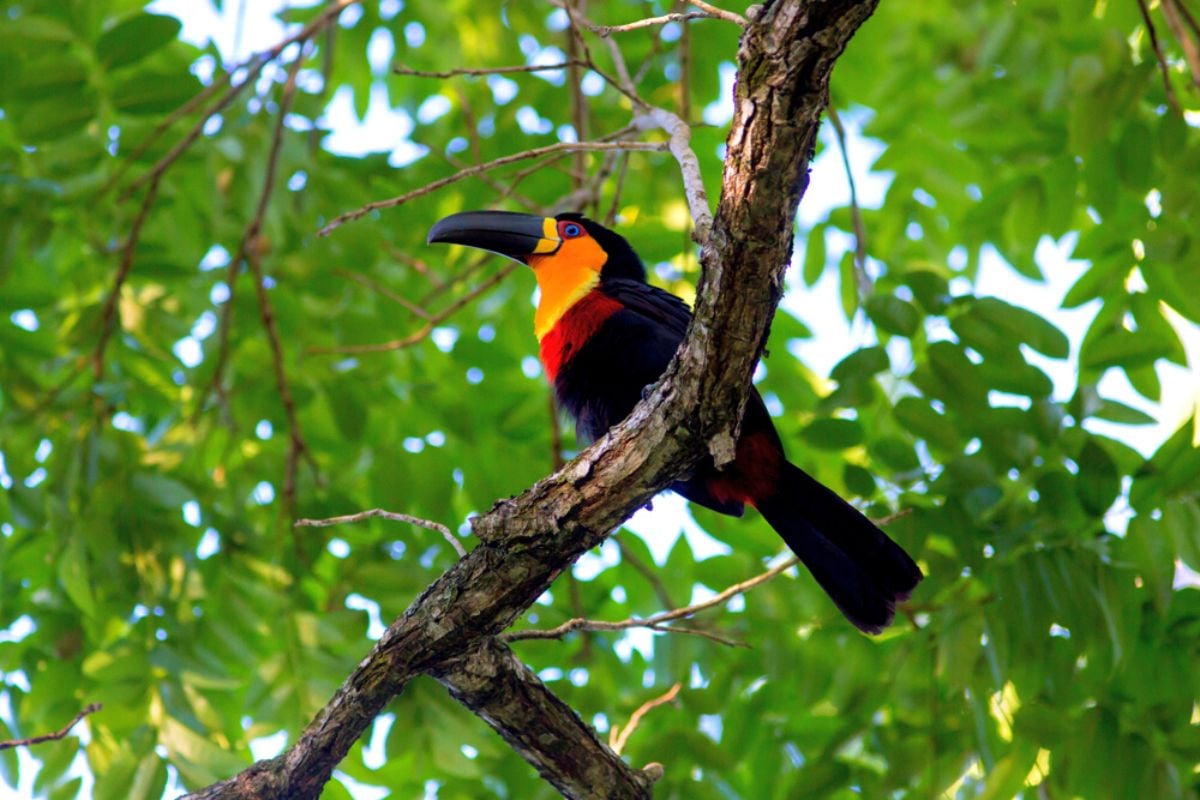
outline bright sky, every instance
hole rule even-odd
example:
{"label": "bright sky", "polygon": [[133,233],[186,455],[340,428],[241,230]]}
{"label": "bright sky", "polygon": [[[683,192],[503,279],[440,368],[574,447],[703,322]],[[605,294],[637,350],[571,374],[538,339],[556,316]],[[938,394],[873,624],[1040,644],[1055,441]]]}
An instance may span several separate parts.
{"label": "bright sky", "polygon": [[[1053,378],[1056,399],[1067,400],[1075,389],[1079,343],[1099,308],[1098,301],[1070,311],[1060,309],[1062,298],[1087,265],[1066,258],[1072,247],[1071,236],[1057,243],[1046,237],[1037,249],[1037,260],[1048,280],[1040,285],[1020,276],[991,249],[983,254],[976,292],[1002,298],[1035,311],[1064,331],[1072,342],[1072,358],[1059,362],[1031,354],[1030,359]],[[1101,382],[1101,394],[1148,412],[1159,424],[1132,428],[1088,420],[1087,428],[1123,440],[1148,456],[1195,411],[1200,395],[1200,327],[1172,318],[1186,346],[1191,370],[1164,363],[1157,366],[1164,392],[1161,405],[1150,404],[1134,391],[1122,373],[1111,369]],[[176,16],[184,22],[182,38],[201,46],[214,40],[227,63],[235,63],[274,44],[287,34],[274,15],[285,5],[281,0],[227,0],[221,13],[211,3],[194,0],[156,0],[149,10]],[[876,343],[873,331],[860,319],[847,323],[842,313],[835,270],[828,270],[813,289],[805,289],[793,274],[783,306],[810,326],[815,338],[799,343],[791,351],[818,374],[827,375],[835,363],[860,346]],[[336,153],[391,152],[391,163],[398,165],[419,157],[422,150],[409,139],[415,123],[407,113],[389,108],[384,91],[373,92],[365,119],[356,117],[349,88],[334,93],[322,123],[333,131],[323,144]],[[692,520],[682,499],[670,494],[656,499],[653,511],[640,511],[628,525],[646,540],[657,562],[662,563],[679,535],[685,535],[700,559],[729,549],[706,534]],[[813,165],[811,185],[799,212],[803,228],[823,219],[830,209],[847,204],[850,192],[838,150],[827,127],[823,132],[826,149]],[[892,175],[870,171],[883,146],[861,136],[862,115],[846,114],[849,155],[861,205],[870,209],[881,206]],[[705,111],[706,122],[726,125],[731,115],[731,66],[723,72],[721,93]],[[609,541],[597,552],[583,556],[575,569],[584,580],[618,560],[616,545]],[[379,31],[371,40],[368,56],[377,74],[386,74],[395,47],[390,35]],[[367,752],[368,765],[383,763],[383,741],[392,716],[387,714],[374,729]],[[257,740],[252,747],[257,758],[271,757],[284,749],[287,739],[283,733]],[[654,639],[647,631],[630,631],[617,650],[640,649],[650,655]],[[33,760],[20,748],[22,781],[16,798],[32,798]],[[827,246],[833,264],[852,243],[851,237],[830,233]],[[382,627],[377,604],[357,596],[347,604],[370,610],[376,634]],[[424,29],[415,21],[403,29],[410,46],[424,44]],[[449,109],[434,99],[418,110],[419,119],[434,118]],[[402,9],[400,0],[381,0],[380,13],[389,19]],[[493,88],[499,100],[516,92],[515,83],[501,80]],[[353,795],[364,800],[385,796],[380,790],[356,785]],[[85,779],[84,796],[90,796],[91,778],[80,756],[73,769]],[[909,358],[903,342],[892,347],[893,362],[902,367]],[[215,66],[208,56],[196,65],[197,74],[206,79]],[[353,6],[343,14],[341,25],[354,25],[361,13]],[[12,719],[7,693],[0,693],[0,718]],[[531,62],[556,54],[534,48],[527,55]],[[181,794],[173,769],[166,797]],[[291,7],[314,6],[314,0],[292,0]],[[87,741],[86,724],[76,728]],[[14,633],[0,630],[0,641]],[[705,595],[701,586],[692,601]],[[1119,528],[1124,520],[1109,518]],[[528,120],[532,128],[542,121]]]}

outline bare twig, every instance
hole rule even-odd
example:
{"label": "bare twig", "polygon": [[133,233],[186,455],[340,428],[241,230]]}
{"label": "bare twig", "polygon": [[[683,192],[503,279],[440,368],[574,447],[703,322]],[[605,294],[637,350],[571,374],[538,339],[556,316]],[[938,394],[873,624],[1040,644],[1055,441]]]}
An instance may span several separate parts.
{"label": "bare twig", "polygon": [[299,519],[294,523],[295,527],[325,527],[358,522],[373,518],[380,518],[392,521],[406,523],[440,533],[460,557],[467,556],[467,551],[457,536],[445,524],[401,513],[392,512],[377,508],[352,514],[320,519]]}
{"label": "bare twig", "polygon": [[721,19],[738,25],[744,28],[749,24],[748,20],[744,17],[736,13],[722,9],[702,0],[689,0],[689,4],[698,8],[715,18]]}
{"label": "bare twig", "polygon": [[574,618],[554,628],[542,630],[534,629],[515,631],[502,634],[498,637],[505,641],[517,641],[529,639],[559,639],[571,632],[580,631],[617,631],[635,628],[646,628],[670,631],[664,624],[675,620],[690,617],[699,612],[721,604],[735,596],[770,580],[799,563],[798,559],[792,557],[757,576],[727,588],[720,593],[699,603],[658,613],[644,618],[634,618],[618,621],[608,621]]}
{"label": "bare twig", "polygon": [[[568,57],[571,65],[568,71],[568,82],[570,89],[571,117],[576,139],[582,141],[590,139],[587,128],[587,104],[580,85],[581,77],[580,67],[584,64],[579,59],[582,37],[577,26],[573,24],[575,18],[568,16],[570,23],[566,32]],[[575,154],[575,170],[579,175],[573,187],[577,192],[585,184],[582,175],[587,169],[586,156],[582,151]],[[578,6],[584,4],[587,0],[567,0]]]}
{"label": "bare twig", "polygon": [[669,150],[678,162],[684,185],[685,195],[694,224],[693,239],[702,246],[707,240],[712,226],[712,216],[698,160],[690,145],[690,128],[678,115],[659,107],[648,107],[634,122],[645,127],[659,127],[669,134]]}
{"label": "bare twig", "polygon": [[354,211],[341,214],[318,231],[319,236],[326,236],[339,227],[378,210],[395,207],[474,175],[509,164],[554,153],[567,153],[581,150],[588,151],[663,151],[667,149],[663,144],[629,141],[618,141],[612,142],[593,141],[589,142],[562,142],[528,150],[495,159],[488,162],[461,170],[449,176],[429,183],[398,197],[372,202]]}
{"label": "bare twig", "polygon": [[[194,127],[151,168],[132,182],[119,197],[122,201],[126,199],[143,184],[158,179],[191,145],[201,134],[207,120],[227,107],[248,85],[252,85],[267,64],[274,60],[291,44],[307,42],[317,33],[334,22],[345,8],[360,0],[333,0],[325,10],[292,36],[287,37],[270,49],[254,56],[232,72],[243,68],[247,70],[245,78],[240,82],[231,86],[210,106],[206,109]],[[195,107],[195,103],[184,104],[188,112]]]}
{"label": "bare twig", "polygon": [[0,751],[18,747],[26,747],[49,741],[61,740],[67,736],[74,727],[85,717],[102,709],[102,703],[91,703],[77,713],[73,720],[63,728],[52,733],[39,735],[23,739],[0,741]]}
{"label": "bare twig", "polygon": [[[754,577],[728,587],[714,596],[696,604],[657,613],[644,618],[631,618],[619,621],[608,621],[574,618],[552,629],[531,629],[504,633],[497,637],[507,642],[531,639],[559,639],[571,632],[580,631],[617,631],[635,628],[645,628],[665,632],[676,632],[702,635],[724,644],[739,646],[743,643],[728,640],[706,631],[668,626],[664,623],[692,616],[699,612],[722,604],[731,598],[767,582],[801,562],[798,558],[790,557],[781,563]],[[882,527],[913,512],[909,507],[872,521]]]}
{"label": "bare twig", "polygon": [[427,338],[436,326],[450,317],[464,306],[500,283],[519,266],[514,261],[507,264],[499,271],[478,285],[470,292],[435,314],[427,318],[426,324],[406,337],[381,343],[310,348],[306,354],[313,355],[344,354],[351,355],[392,351],[411,346]]}
{"label": "bare twig", "polygon": [[[261,263],[264,248],[261,236],[263,221],[272,196],[283,138],[284,123],[294,97],[298,72],[305,57],[303,49],[291,64],[281,98],[261,191],[255,213],[245,231],[240,249],[244,253],[252,275],[261,318],[269,342],[276,384],[289,426],[289,444],[286,462],[283,496],[289,515],[295,516],[296,482],[300,458],[304,457],[315,474],[318,470],[303,436],[286,372],[282,344]],[[220,382],[220,373],[214,373],[214,382]],[[227,304],[232,307],[232,296]]]}
{"label": "bare twig", "polygon": [[[678,49],[679,68],[680,72],[678,85],[679,103],[679,115],[685,123],[690,124],[692,115],[691,102],[691,30],[690,26],[682,26]],[[680,8],[686,5],[685,0],[677,0],[677,4]]]}
{"label": "bare twig", "polygon": [[652,630],[665,633],[675,633],[698,636],[728,647],[745,648],[750,650],[750,645],[743,641],[727,637],[702,629],[681,626],[657,625],[649,627]]}
{"label": "bare twig", "polygon": [[340,268],[334,268],[333,273],[353,281],[377,293],[401,306],[410,313],[428,321],[432,317],[427,310],[401,296],[365,275],[352,271]]}
{"label": "bare twig", "polygon": [[117,323],[117,307],[122,289],[132,269],[136,251],[143,227],[157,196],[161,174],[150,182],[121,251],[121,259],[108,297],[101,312],[101,328],[92,356],[93,381],[98,382],[103,378],[105,352],[109,340]]}
{"label": "bare twig", "polygon": [[612,200],[608,212],[605,217],[605,225],[612,226],[620,209],[620,201],[624,183],[628,173],[629,160],[627,155],[622,155],[619,169],[617,173]]}
{"label": "bare twig", "polygon": [[[235,70],[225,71],[209,85],[159,122],[151,132],[120,163],[109,178],[97,193],[97,199],[102,198],[120,181],[131,166],[178,121],[198,108],[212,96],[229,85]],[[214,112],[207,113],[201,123],[207,120]]]}
{"label": "bare twig", "polygon": [[1200,45],[1189,33],[1181,16],[1186,16],[1187,21],[1200,39],[1200,29],[1197,28],[1196,23],[1184,6],[1176,0],[1161,0],[1160,4],[1165,18],[1168,24],[1179,43],[1189,68],[1194,86],[1200,89]]}
{"label": "bare twig", "polygon": [[571,67],[588,66],[587,62],[576,59],[569,59],[563,62],[548,64],[522,65],[515,65],[484,68],[458,68],[445,71],[427,71],[413,69],[404,65],[394,65],[393,72],[398,75],[442,79],[460,76],[482,76],[519,73],[533,73],[562,70]]}
{"label": "bare twig", "polygon": [[849,186],[851,213],[855,234],[855,276],[860,299],[864,299],[870,295],[874,285],[866,269],[866,254],[867,250],[865,228],[857,196],[856,185],[849,160],[845,129],[834,104],[830,102],[827,106],[827,113],[836,135],[844,168]]}
{"label": "bare twig", "polygon": [[1168,102],[1171,107],[1177,114],[1181,111],[1169,75],[1169,70],[1164,53],[1159,42],[1156,29],[1151,18],[1150,13],[1145,0],[1138,0],[1138,4],[1161,75]]}
{"label": "bare twig", "polygon": [[622,727],[615,724],[610,731],[609,744],[613,751],[620,756],[632,733],[636,730],[644,716],[650,711],[675,699],[682,687],[681,683],[677,682],[665,693],[644,703],[633,712],[627,724]]}
{"label": "bare twig", "polygon": [[[712,214],[701,174],[698,160],[690,145],[690,126],[677,115],[665,109],[648,105],[639,95],[623,55],[615,40],[606,36],[605,41],[609,49],[618,76],[618,85],[633,102],[635,107],[634,126],[640,130],[651,128],[660,128],[669,134],[668,148],[679,164],[684,185],[685,194],[694,225],[693,238],[701,246],[707,241],[712,225]],[[571,20],[594,32],[600,27],[568,5],[558,4],[566,10]]]}
{"label": "bare twig", "polygon": [[698,19],[713,19],[717,18],[706,12],[686,12],[682,13],[670,13],[659,16],[647,18],[619,25],[596,25],[588,29],[606,39],[616,33],[622,33],[674,22],[685,22]]}
{"label": "bare twig", "polygon": [[616,543],[623,561],[645,578],[654,592],[660,604],[667,609],[677,607],[661,578],[660,572],[642,561],[625,542],[620,534],[612,538]]}

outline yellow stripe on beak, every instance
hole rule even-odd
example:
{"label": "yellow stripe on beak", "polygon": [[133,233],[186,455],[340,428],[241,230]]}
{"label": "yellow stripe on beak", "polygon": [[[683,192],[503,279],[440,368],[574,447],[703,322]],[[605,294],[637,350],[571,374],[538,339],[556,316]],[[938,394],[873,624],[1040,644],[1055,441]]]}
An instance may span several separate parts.
{"label": "yellow stripe on beak", "polygon": [[543,220],[543,237],[538,243],[532,254],[546,254],[555,252],[562,243],[557,230],[557,222],[554,218],[548,217]]}

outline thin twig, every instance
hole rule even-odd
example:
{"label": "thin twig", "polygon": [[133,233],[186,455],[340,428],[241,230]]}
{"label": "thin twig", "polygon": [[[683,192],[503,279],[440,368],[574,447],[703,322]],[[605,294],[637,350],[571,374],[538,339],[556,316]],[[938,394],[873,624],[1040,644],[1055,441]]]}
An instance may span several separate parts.
{"label": "thin twig", "polygon": [[[254,216],[245,231],[242,247],[252,275],[261,319],[269,342],[276,385],[289,426],[289,444],[285,466],[284,503],[289,515],[295,516],[296,482],[300,458],[304,457],[316,475],[317,468],[303,436],[293,397],[286,373],[282,343],[268,291],[261,261],[264,249],[261,237],[263,221],[272,196],[283,139],[284,123],[294,97],[299,68],[306,56],[303,49],[291,64],[282,93],[262,188]],[[219,382],[220,374],[214,374],[214,380]]]}
{"label": "thin twig", "polygon": [[677,696],[682,686],[678,681],[666,692],[660,696],[644,703],[635,710],[624,727],[614,725],[610,732],[609,745],[616,754],[620,755],[632,734],[636,730],[644,716],[650,711],[657,707],[670,702]]}
{"label": "thin twig", "polygon": [[[526,210],[532,213],[540,213],[542,207],[533,200],[518,192],[510,185],[506,185],[486,172],[482,172],[475,177],[496,192],[498,196],[498,200],[511,199]],[[469,165],[451,155],[446,155],[446,162],[457,169],[466,169]],[[475,163],[479,163],[478,158]]]}
{"label": "thin twig", "polygon": [[392,521],[410,524],[440,533],[461,558],[467,556],[467,551],[457,536],[444,524],[409,515],[376,508],[352,514],[320,519],[299,519],[294,523],[295,527],[327,527],[342,524],[354,523],[373,518],[380,518]]}
{"label": "thin twig", "polygon": [[[234,70],[225,71],[210,84],[168,115],[126,156],[122,160],[113,173],[97,193],[97,200],[105,196],[121,179],[132,165],[164,134],[178,121],[192,112],[219,91],[223,90],[231,81]],[[208,119],[211,114],[205,114],[204,121]]]}
{"label": "thin twig", "polygon": [[1159,42],[1156,29],[1153,23],[1145,0],[1138,0],[1138,4],[1159,68],[1169,104],[1176,113],[1180,113],[1180,107],[1170,79],[1169,70],[1164,53]]}
{"label": "thin twig", "polygon": [[649,627],[652,630],[665,633],[675,633],[698,636],[728,647],[751,649],[750,645],[743,641],[719,635],[710,631],[694,628],[679,626],[657,625]]}
{"label": "thin twig", "polygon": [[63,728],[52,733],[39,735],[23,739],[0,741],[0,751],[20,747],[26,747],[49,741],[56,741],[65,738],[75,726],[85,717],[102,709],[102,703],[91,703],[77,713],[73,720]]}
{"label": "thin twig", "polygon": [[1196,36],[1200,39],[1200,25],[1190,11],[1185,3],[1180,0],[1175,1],[1176,8],[1181,14],[1188,25]]}
{"label": "thin twig", "polygon": [[830,101],[827,106],[828,115],[836,135],[844,168],[849,186],[852,219],[855,232],[855,276],[860,299],[864,299],[871,294],[873,283],[866,269],[866,256],[867,250],[865,228],[857,196],[855,181],[849,160],[845,129],[834,104]]}
{"label": "thin twig", "polygon": [[[566,32],[568,56],[571,65],[568,71],[568,81],[570,89],[571,118],[576,140],[588,140],[586,97],[582,94],[580,67],[582,63],[579,58],[580,44],[582,37],[577,26],[569,24]],[[586,153],[577,152],[574,160],[576,173],[586,172]],[[575,181],[574,190],[580,190],[586,181],[581,177]],[[587,0],[567,0],[579,4]],[[573,16],[568,18],[573,24]]]}
{"label": "thin twig", "polygon": [[[691,103],[691,84],[690,80],[691,70],[691,26],[682,26],[678,52],[680,74],[678,83],[679,103],[679,116],[686,123],[690,125],[692,116]],[[686,5],[686,0],[677,0],[679,7]]]}
{"label": "thin twig", "polygon": [[[716,595],[696,604],[657,613],[644,618],[633,618],[617,621],[590,620],[576,617],[552,629],[532,629],[502,633],[497,637],[507,642],[531,639],[559,639],[571,632],[580,631],[617,631],[635,628],[646,628],[663,632],[700,633],[694,629],[673,628],[664,624],[675,620],[690,617],[699,612],[722,604],[735,596],[771,580],[801,562],[795,557],[790,557],[781,563],[754,577],[728,587]],[[876,525],[882,527],[913,512],[909,507],[872,521]],[[737,645],[741,644],[705,632],[702,634],[726,644]]]}
{"label": "thin twig", "polygon": [[661,128],[669,134],[669,149],[679,165],[684,185],[685,195],[694,224],[693,239],[702,246],[707,240],[712,227],[713,219],[697,156],[690,145],[691,128],[678,115],[659,107],[649,107],[634,121],[641,126]]}
{"label": "thin twig", "polygon": [[604,38],[608,38],[614,34],[627,32],[674,22],[685,22],[700,19],[716,19],[712,15],[705,12],[685,12],[681,13],[670,13],[659,16],[643,19],[619,25],[599,25],[592,29],[594,33]]}
{"label": "thin twig", "polygon": [[112,287],[101,312],[101,328],[92,356],[92,369],[94,382],[99,382],[103,377],[105,353],[108,342],[117,323],[117,307],[122,289],[132,269],[136,251],[143,227],[157,196],[161,175],[157,175],[150,183],[121,251],[121,258]]}
{"label": "thin twig", "polygon": [[746,18],[736,13],[722,9],[702,0],[689,0],[689,4],[698,8],[707,13],[713,17],[734,23],[744,28],[748,26],[749,22]]}
{"label": "thin twig", "polygon": [[[1193,84],[1200,89],[1200,46],[1191,36],[1186,29],[1180,13],[1183,5],[1175,0],[1161,0],[1160,5],[1168,25],[1179,42],[1190,71]],[[1196,24],[1188,12],[1183,10],[1194,29]]]}
{"label": "thin twig", "polygon": [[667,609],[677,607],[661,578],[659,571],[644,563],[625,542],[621,536],[617,535],[612,538],[616,543],[622,559],[626,563],[645,578],[654,592],[660,604]]}
{"label": "thin twig", "polygon": [[591,141],[587,142],[562,142],[528,150],[498,158],[488,162],[461,170],[451,175],[429,183],[400,196],[367,204],[359,209],[341,214],[318,231],[319,236],[326,236],[340,226],[363,217],[378,210],[393,208],[474,175],[509,164],[554,153],[566,153],[578,151],[632,151],[663,151],[667,149],[664,144],[629,141],[617,141],[613,142]]}
{"label": "thin twig", "polygon": [[425,320],[429,320],[431,316],[427,310],[399,295],[386,287],[363,274],[340,268],[335,268],[332,273],[353,281],[377,293],[401,306],[410,313]]}
{"label": "thin twig", "polygon": [[503,66],[486,68],[458,68],[445,71],[427,71],[413,69],[405,65],[393,65],[393,72],[398,75],[428,78],[443,79],[460,76],[481,76],[520,73],[533,73],[562,70],[574,66],[588,66],[587,62],[575,59],[570,59],[562,62],[550,64],[518,65]]}
{"label": "thin twig", "polygon": [[569,633],[577,631],[617,631],[635,628],[664,629],[664,624],[679,619],[689,617],[701,611],[722,604],[734,596],[768,581],[799,563],[798,558],[792,557],[759,575],[729,587],[713,597],[699,603],[654,614],[644,618],[634,618],[618,621],[608,621],[574,618],[554,628],[542,630],[532,629],[502,633],[499,638],[505,641],[517,641],[529,639],[559,639]]}
{"label": "thin twig", "polygon": [[392,258],[408,266],[426,278],[436,289],[444,290],[448,284],[432,271],[426,262],[386,242],[382,246],[385,252]]}
{"label": "thin twig", "polygon": [[615,183],[614,192],[609,210],[605,217],[605,225],[610,227],[614,224],[620,208],[620,201],[624,183],[628,173],[629,160],[627,155],[622,154],[621,160]]}
{"label": "thin twig", "polygon": [[[698,160],[690,144],[691,127],[677,115],[665,109],[649,105],[638,94],[622,52],[614,39],[605,37],[618,77],[619,85],[633,102],[635,107],[634,126],[641,130],[658,127],[669,134],[668,148],[679,164],[684,186],[685,195],[694,224],[693,240],[702,245],[707,241],[712,225],[712,214],[703,181]],[[572,20],[593,31],[600,27],[583,15],[575,12],[571,7],[561,5]]]}
{"label": "thin twig", "polygon": [[240,67],[235,68],[232,73],[242,68],[248,69],[245,78],[240,82],[231,86],[215,103],[205,110],[200,119],[193,128],[152,167],[132,182],[120,196],[120,200],[125,200],[143,184],[158,179],[191,145],[201,134],[208,119],[225,109],[248,85],[252,85],[267,64],[274,60],[291,44],[306,42],[317,33],[334,22],[345,8],[360,0],[333,0],[325,10],[292,36],[287,37],[270,49],[252,57]]}
{"label": "thin twig", "polygon": [[309,355],[320,355],[339,354],[348,355],[386,352],[405,348],[422,341],[430,335],[435,327],[472,301],[501,282],[519,266],[514,262],[510,262],[499,271],[477,286],[473,290],[445,308],[428,318],[426,324],[406,337],[381,343],[327,347],[312,347],[305,352]]}

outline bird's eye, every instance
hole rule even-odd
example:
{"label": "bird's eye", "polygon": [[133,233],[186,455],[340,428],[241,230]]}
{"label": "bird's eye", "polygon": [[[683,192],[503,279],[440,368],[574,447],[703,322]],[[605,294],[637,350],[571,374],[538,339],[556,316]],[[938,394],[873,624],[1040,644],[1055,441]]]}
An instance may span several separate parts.
{"label": "bird's eye", "polygon": [[583,232],[581,226],[575,223],[568,223],[562,227],[562,233],[565,238],[575,238],[581,236]]}

